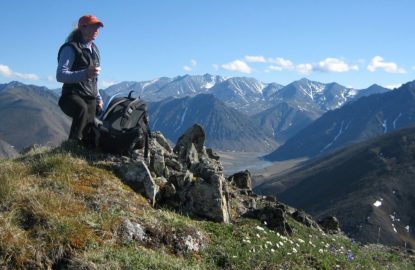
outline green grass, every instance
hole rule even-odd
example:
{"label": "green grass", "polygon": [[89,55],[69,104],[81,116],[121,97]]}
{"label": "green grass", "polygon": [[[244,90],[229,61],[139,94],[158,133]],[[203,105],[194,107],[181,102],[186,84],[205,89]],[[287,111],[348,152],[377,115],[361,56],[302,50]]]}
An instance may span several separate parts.
{"label": "green grass", "polygon": [[[293,236],[283,236],[268,229],[257,220],[239,219],[229,225],[192,219],[164,209],[153,209],[144,197],[135,193],[110,170],[111,164],[102,154],[86,151],[66,142],[61,147],[53,149],[37,148],[28,153],[13,160],[0,160],[0,269],[44,269],[50,267],[80,269],[282,269],[415,269],[414,262],[406,255],[377,245],[363,246],[341,235],[327,235],[289,219],[289,223],[294,231]],[[122,242],[119,233],[120,224],[126,218],[143,226],[146,230],[147,241],[141,241]],[[188,235],[202,238],[204,249],[198,252],[184,250],[180,241]]]}

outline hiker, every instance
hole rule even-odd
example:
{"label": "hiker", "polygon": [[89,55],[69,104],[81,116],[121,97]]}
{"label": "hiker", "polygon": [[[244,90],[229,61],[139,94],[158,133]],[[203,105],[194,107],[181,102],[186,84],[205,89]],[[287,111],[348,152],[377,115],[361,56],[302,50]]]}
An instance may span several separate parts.
{"label": "hiker", "polygon": [[63,112],[72,118],[72,122],[69,135],[69,139],[88,146],[92,145],[91,140],[92,129],[96,112],[103,108],[103,102],[97,87],[97,78],[100,72],[100,57],[98,48],[93,42],[97,37],[99,32],[99,28],[104,27],[103,23],[96,17],[92,15],[86,15],[79,18],[78,27],[71,32],[67,38],[65,43],[60,47],[58,54],[58,65],[56,73],[56,77],[57,81],[63,83],[61,96],[58,103]]}

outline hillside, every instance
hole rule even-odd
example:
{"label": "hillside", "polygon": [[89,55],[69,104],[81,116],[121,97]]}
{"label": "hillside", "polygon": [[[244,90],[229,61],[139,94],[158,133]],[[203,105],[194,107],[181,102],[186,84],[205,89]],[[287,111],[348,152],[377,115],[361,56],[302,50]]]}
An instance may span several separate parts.
{"label": "hillside", "polygon": [[[401,250],[375,245],[362,246],[339,233],[330,232],[324,233],[318,225],[304,214],[294,216],[293,209],[261,196],[246,195],[232,183],[239,181],[237,176],[222,183],[228,186],[231,220],[225,223],[213,222],[208,218],[191,218],[187,215],[182,215],[168,207],[157,206],[153,209],[151,200],[135,192],[134,185],[123,178],[133,176],[133,170],[123,174],[123,168],[133,168],[140,165],[140,157],[136,160],[125,157],[106,156],[98,152],[90,152],[66,142],[56,149],[34,148],[31,152],[12,160],[0,160],[0,267],[6,269],[176,269],[371,269],[408,269],[415,266],[415,259]],[[155,176],[168,172],[153,170],[158,167],[152,162],[151,173],[158,182],[161,178]],[[164,199],[173,191],[168,188],[162,188]],[[242,205],[244,196],[256,206]],[[201,181],[196,178],[188,188],[193,189]],[[154,134],[156,138],[153,144],[158,147],[156,142],[162,142],[160,135]],[[215,182],[202,182],[203,186],[215,185]],[[176,189],[181,185],[174,176]],[[211,205],[212,201],[204,200],[202,204]],[[154,151],[152,160],[159,160]],[[237,214],[244,208],[246,215]],[[262,213],[258,218],[252,217],[256,213]],[[189,197],[190,201],[195,201],[198,197]],[[246,210],[253,207],[248,217]],[[207,190],[198,190],[200,196]],[[178,166],[170,161],[169,166]],[[136,181],[144,181],[140,176]]]}
{"label": "hillside", "polygon": [[169,99],[159,102],[149,104],[150,126],[152,130],[160,130],[171,142],[176,142],[181,134],[195,123],[202,125],[206,133],[206,146],[223,150],[260,152],[270,151],[276,147],[276,144],[272,137],[264,134],[259,126],[258,126],[245,115],[234,109],[229,107],[212,95],[208,94],[200,94],[194,97],[187,97],[179,99]]}
{"label": "hillside", "polygon": [[275,195],[284,202],[307,211],[317,217],[327,215],[333,215],[339,218],[343,230],[352,237],[362,242],[381,243],[393,245],[408,245],[415,246],[415,236],[414,232],[415,222],[414,218],[415,200],[414,194],[415,188],[415,128],[409,128],[384,135],[376,139],[355,145],[336,152],[326,157],[316,160],[285,173],[272,177],[255,189],[258,193]]}
{"label": "hillside", "polygon": [[[335,110],[326,113],[309,125],[297,133],[276,150],[265,157],[271,160],[283,160],[304,157],[311,157],[320,156],[354,143],[362,141],[402,128],[413,126],[415,123],[415,80],[405,84],[395,90],[380,94],[375,94],[363,97],[347,104]],[[379,91],[379,87],[374,86],[373,88]]]}
{"label": "hillside", "polygon": [[31,85],[27,85],[16,82],[12,82],[3,86],[0,91],[0,138],[4,141],[13,146],[17,152],[30,145],[36,144],[47,145],[57,145],[66,138],[70,123],[69,118],[63,114],[57,104],[58,97],[46,88]]}

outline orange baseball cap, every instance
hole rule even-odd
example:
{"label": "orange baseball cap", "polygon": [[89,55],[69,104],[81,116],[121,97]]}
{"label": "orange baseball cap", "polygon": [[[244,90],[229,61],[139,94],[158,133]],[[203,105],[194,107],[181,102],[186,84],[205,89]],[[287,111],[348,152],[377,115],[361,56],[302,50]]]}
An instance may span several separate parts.
{"label": "orange baseball cap", "polygon": [[104,27],[103,23],[96,17],[92,15],[85,15],[81,17],[78,22],[78,28],[85,26],[96,24],[97,24],[101,27]]}

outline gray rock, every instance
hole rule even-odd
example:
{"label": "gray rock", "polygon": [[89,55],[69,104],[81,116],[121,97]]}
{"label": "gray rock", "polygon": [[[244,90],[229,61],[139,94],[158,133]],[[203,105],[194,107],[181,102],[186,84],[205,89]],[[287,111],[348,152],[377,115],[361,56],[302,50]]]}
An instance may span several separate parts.
{"label": "gray rock", "polygon": [[169,153],[173,152],[172,151],[172,149],[170,145],[167,140],[160,131],[155,131],[157,132],[152,132],[152,138],[160,145]]}
{"label": "gray rock", "polygon": [[308,227],[319,228],[319,227],[317,223],[312,217],[301,210],[296,210],[291,216],[297,221],[307,226]]}
{"label": "gray rock", "polygon": [[236,173],[232,175],[227,178],[228,181],[235,184],[237,188],[242,189],[252,190],[252,179],[251,174],[248,170],[244,170],[246,171]]}
{"label": "gray rock", "polygon": [[182,237],[182,243],[183,241],[185,251],[190,252],[196,252],[196,253],[200,252],[204,250],[206,246],[205,241],[206,241],[205,238],[200,232],[196,231],[197,232],[193,235],[188,235],[184,237]]}
{"label": "gray rock", "polygon": [[339,222],[337,218],[333,216],[328,216],[318,221],[318,223],[321,227],[326,233],[336,234],[341,232],[340,226]]}
{"label": "gray rock", "polygon": [[224,183],[224,179],[223,176],[216,175],[208,181],[202,178],[197,178],[194,184],[190,189],[187,194],[188,200],[185,205],[184,208],[189,214],[215,221],[218,222],[230,223],[230,216],[228,210],[228,202],[223,192],[222,183]]}
{"label": "gray rock", "polygon": [[160,149],[152,155],[151,156],[150,167],[154,173],[158,176],[164,176],[165,174],[165,168],[166,166],[164,156],[164,151],[161,149]]}
{"label": "gray rock", "polygon": [[158,185],[154,181],[148,168],[143,161],[135,163],[130,163],[122,165],[119,169],[119,172],[124,183],[128,185],[135,191],[142,194],[148,198],[154,207],[156,194],[159,190]]}
{"label": "gray rock", "polygon": [[190,128],[179,138],[177,143],[173,150],[179,157],[179,159],[187,163],[189,166],[198,162],[200,156],[207,154],[204,148],[205,134],[203,129],[200,125],[196,124]]}
{"label": "gray rock", "polygon": [[165,162],[166,166],[167,166],[173,169],[173,170],[180,171],[178,172],[182,171],[183,167],[177,160],[170,156],[166,157],[165,158]]}
{"label": "gray rock", "polygon": [[144,229],[141,224],[133,222],[132,222],[127,218],[125,218],[118,229],[118,233],[121,240],[121,241],[125,242],[129,242],[133,241],[133,240],[142,242],[146,240],[146,234]]}
{"label": "gray rock", "polygon": [[287,222],[286,218],[285,213],[281,208],[267,206],[260,209],[256,209],[248,212],[244,215],[245,217],[257,219],[264,223],[267,227],[280,233],[284,235],[292,235],[292,229]]}
{"label": "gray rock", "polygon": [[209,158],[216,160],[219,160],[220,158],[220,156],[216,153],[212,150],[214,149],[208,148],[207,147],[206,152]]}
{"label": "gray rock", "polygon": [[184,188],[189,186],[193,181],[194,174],[187,170],[184,172],[178,172],[174,174],[171,175],[169,179],[169,182],[173,183],[178,189],[184,189]]}

